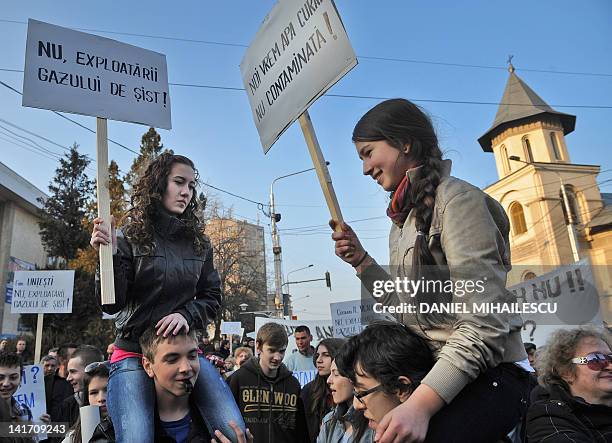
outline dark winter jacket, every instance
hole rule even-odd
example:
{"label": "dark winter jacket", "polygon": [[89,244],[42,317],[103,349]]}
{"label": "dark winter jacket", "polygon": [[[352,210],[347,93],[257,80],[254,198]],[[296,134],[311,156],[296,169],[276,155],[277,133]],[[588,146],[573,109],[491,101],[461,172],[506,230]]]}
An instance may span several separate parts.
{"label": "dark winter jacket", "polygon": [[527,412],[527,435],[529,443],[536,443],[540,442],[547,443],[567,442],[586,443],[612,443],[612,407],[601,405],[588,404],[581,397],[574,397],[560,386],[553,386],[547,390],[547,394],[539,389],[538,396],[539,400],[533,403]]}
{"label": "dark winter jacket", "polygon": [[[212,440],[207,431],[205,423],[197,412],[197,408],[191,407],[192,412],[191,416],[192,420],[189,434],[187,438],[187,443],[207,443]],[[109,416],[108,416],[98,424],[94,431],[89,443],[115,443],[115,435],[114,428]],[[176,443],[174,439],[166,434],[161,424],[157,410],[155,410],[155,443]]]}
{"label": "dark winter jacket", "polygon": [[330,412],[333,406],[331,399],[331,395],[329,395],[328,401],[321,417],[311,412],[312,402],[312,389],[314,388],[314,384],[319,376],[317,375],[314,380],[308,383],[302,388],[300,396],[304,404],[305,415],[310,439],[311,442],[314,443],[317,439],[322,422],[324,416]]}
{"label": "dark winter jacket", "polygon": [[63,400],[72,395],[73,395],[74,391],[72,387],[65,379],[61,377],[56,372],[53,374],[45,375],[44,377],[46,404],[46,411],[50,414],[52,423],[62,421],[59,416],[60,410]]}
{"label": "dark winter jacket", "polygon": [[[202,255],[197,255],[194,250],[192,238],[188,234],[185,224],[178,218],[160,209],[154,224],[154,246],[150,252],[132,245],[120,231],[117,236],[118,251],[113,257],[115,293],[115,304],[102,306],[102,310],[109,314],[119,313],[116,318],[117,338],[115,344],[123,350],[140,353],[139,338],[145,329],[154,325],[162,318],[172,313],[179,313],[185,317],[190,328],[203,329],[215,317],[220,301],[220,281],[219,276],[213,265],[212,248],[209,242]],[[100,282],[96,278],[96,286],[99,298]]]}
{"label": "dark winter jacket", "polygon": [[257,358],[251,358],[239,369],[233,374],[230,380],[230,387],[246,424],[253,435],[255,443],[305,443],[309,441],[307,427],[305,422],[304,409],[300,394],[300,384],[282,363],[279,368],[277,375],[274,379],[267,378],[262,371]]}

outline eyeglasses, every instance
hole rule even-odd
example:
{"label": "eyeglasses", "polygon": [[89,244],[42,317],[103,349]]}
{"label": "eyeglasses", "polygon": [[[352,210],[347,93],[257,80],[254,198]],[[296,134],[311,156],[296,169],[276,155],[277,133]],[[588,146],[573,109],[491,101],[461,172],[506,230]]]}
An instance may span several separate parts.
{"label": "eyeglasses", "polygon": [[373,393],[381,391],[385,390],[384,389],[383,385],[379,385],[364,391],[358,392],[355,390],[353,390],[353,394],[356,399],[362,404],[365,405],[364,401],[362,399],[366,396]]}
{"label": "eyeglasses", "polygon": [[86,374],[90,374],[95,371],[98,367],[103,366],[107,368],[108,369],[110,369],[110,362],[108,361],[100,361],[98,362],[93,362],[89,364],[85,367],[84,371]]}
{"label": "eyeglasses", "polygon": [[590,369],[594,371],[600,371],[606,368],[608,364],[612,364],[612,354],[607,354],[600,353],[594,352],[596,353],[590,353],[583,357],[575,357],[570,362],[581,365],[586,365]]}

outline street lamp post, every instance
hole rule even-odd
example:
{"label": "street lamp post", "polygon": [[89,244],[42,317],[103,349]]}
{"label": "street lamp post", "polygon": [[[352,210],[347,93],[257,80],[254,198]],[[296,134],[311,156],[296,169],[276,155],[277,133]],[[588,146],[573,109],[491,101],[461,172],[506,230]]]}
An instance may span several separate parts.
{"label": "street lamp post", "polygon": [[[314,267],[314,264],[309,264],[307,266],[292,270],[286,274],[284,283],[282,283],[282,286],[286,286],[286,292],[288,297],[287,301],[289,304],[289,309],[285,310],[283,305],[283,312],[283,313],[287,312],[287,316],[292,314],[291,309],[292,301],[291,303],[290,286],[288,283],[289,281],[289,275],[293,273],[301,271],[309,268]],[[283,299],[283,304],[285,303],[284,297]]]}
{"label": "street lamp post", "polygon": [[[580,261],[577,233],[575,227],[575,223],[570,206],[569,200],[561,174],[555,170],[540,166],[541,169],[556,173],[560,184],[563,204],[567,215],[567,227],[569,239],[574,261]],[[509,159],[529,165],[533,165],[533,163],[521,160],[519,156],[509,156]]]}
{"label": "street lamp post", "polygon": [[275,283],[275,306],[278,317],[282,317],[282,250],[280,244],[280,238],[278,233],[277,224],[281,218],[281,214],[276,213],[274,197],[274,184],[281,179],[307,172],[315,170],[315,168],[311,168],[278,177],[273,180],[270,187],[270,208],[271,230],[274,261]]}

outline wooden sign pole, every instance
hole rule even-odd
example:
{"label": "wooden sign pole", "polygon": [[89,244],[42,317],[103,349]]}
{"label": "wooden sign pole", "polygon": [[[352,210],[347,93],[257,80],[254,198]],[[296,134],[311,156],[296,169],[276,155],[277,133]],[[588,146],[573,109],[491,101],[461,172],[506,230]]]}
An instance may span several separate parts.
{"label": "wooden sign pole", "polygon": [[37,323],[36,332],[35,347],[34,364],[39,364],[41,357],[42,337],[43,321],[44,314],[40,312],[37,316]]}
{"label": "wooden sign pole", "polygon": [[331,177],[328,170],[327,165],[319,145],[308,111],[305,111],[299,118],[299,122],[305,138],[312,160],[314,166],[328,207],[332,218],[336,223],[335,231],[340,232],[343,219],[337,198],[333,186]]}
{"label": "wooden sign pole", "polygon": [[[104,225],[111,234],[110,219],[111,221],[109,187],[108,154],[107,119],[98,117],[97,122],[97,192],[98,216],[104,220]],[[109,245],[101,245],[99,249],[100,268],[101,300],[102,304],[115,304],[113,265],[113,247],[110,243]]]}

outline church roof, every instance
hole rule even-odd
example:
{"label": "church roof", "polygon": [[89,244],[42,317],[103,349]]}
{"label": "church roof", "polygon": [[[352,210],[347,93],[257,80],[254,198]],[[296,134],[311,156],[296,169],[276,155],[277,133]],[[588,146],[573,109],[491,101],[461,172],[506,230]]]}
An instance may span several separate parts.
{"label": "church roof", "polygon": [[612,227],[612,193],[601,193],[602,199],[604,205],[600,212],[594,217],[591,220],[587,225],[588,228],[590,228],[590,234],[594,234],[598,232],[604,231]]}
{"label": "church roof", "polygon": [[574,130],[576,117],[572,115],[567,114],[556,111],[552,108],[541,98],[524,82],[515,74],[513,66],[510,64],[510,74],[494,122],[484,135],[479,138],[478,141],[485,152],[492,152],[491,140],[499,133],[518,121],[532,118],[536,116],[554,115],[560,119],[565,135]]}

